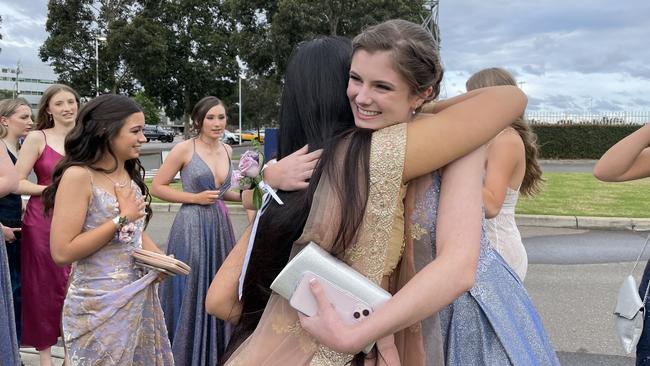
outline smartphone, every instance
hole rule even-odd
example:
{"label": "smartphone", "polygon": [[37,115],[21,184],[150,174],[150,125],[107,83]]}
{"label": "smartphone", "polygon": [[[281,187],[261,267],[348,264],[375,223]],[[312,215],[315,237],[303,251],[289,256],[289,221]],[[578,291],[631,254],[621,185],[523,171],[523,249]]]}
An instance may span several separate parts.
{"label": "smartphone", "polygon": [[289,303],[295,309],[308,316],[316,315],[318,311],[318,306],[316,298],[312,294],[309,283],[311,279],[316,278],[319,282],[324,290],[326,296],[345,323],[350,325],[363,320],[372,313],[372,308],[367,304],[341,288],[311,272],[307,271],[303,276],[290,299]]}

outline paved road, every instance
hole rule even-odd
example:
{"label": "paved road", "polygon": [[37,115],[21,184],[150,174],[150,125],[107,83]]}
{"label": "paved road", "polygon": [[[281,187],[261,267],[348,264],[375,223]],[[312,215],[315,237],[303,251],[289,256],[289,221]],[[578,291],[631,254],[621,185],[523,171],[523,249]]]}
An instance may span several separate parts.
{"label": "paved road", "polygon": [[[621,281],[631,268],[631,263],[637,256],[645,238],[643,233],[624,231],[608,231],[522,227],[522,235],[529,255],[530,263],[525,285],[538,309],[563,365],[576,366],[589,365],[630,366],[634,364],[633,359],[625,354],[614,335],[612,317],[616,292]],[[167,232],[174,214],[156,212],[149,229],[157,243],[165,243]],[[248,221],[244,215],[232,215],[235,231],[241,232]],[[643,268],[636,269],[639,277]]]}
{"label": "paved road", "polygon": [[[603,365],[613,366],[634,365],[634,359],[626,355],[615,337],[612,313],[615,303],[615,295],[622,279],[629,271],[645,240],[645,233],[625,231],[608,231],[521,227],[522,234],[529,257],[530,264],[525,284],[539,312],[563,365]],[[636,272],[639,279],[643,269],[643,263]]]}
{"label": "paved road", "polygon": [[540,163],[543,172],[592,172],[594,166],[597,160],[541,160]]}

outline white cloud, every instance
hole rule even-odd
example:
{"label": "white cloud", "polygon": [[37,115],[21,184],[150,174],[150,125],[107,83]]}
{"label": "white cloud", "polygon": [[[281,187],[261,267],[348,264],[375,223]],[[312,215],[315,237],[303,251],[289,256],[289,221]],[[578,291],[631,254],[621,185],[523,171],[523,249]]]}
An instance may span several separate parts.
{"label": "white cloud", "polygon": [[555,110],[568,109],[574,112],[590,108],[595,111],[615,110],[650,110],[649,98],[642,98],[650,89],[650,49],[647,45],[650,32],[646,17],[650,12],[650,2],[643,0],[616,2],[602,0],[592,1],[493,1],[457,0],[440,3],[440,23],[442,43],[442,55],[446,69],[446,90],[451,96],[464,90],[464,82],[473,73],[483,68],[497,66],[510,70],[520,81],[524,81],[523,88],[529,95],[529,110]]}

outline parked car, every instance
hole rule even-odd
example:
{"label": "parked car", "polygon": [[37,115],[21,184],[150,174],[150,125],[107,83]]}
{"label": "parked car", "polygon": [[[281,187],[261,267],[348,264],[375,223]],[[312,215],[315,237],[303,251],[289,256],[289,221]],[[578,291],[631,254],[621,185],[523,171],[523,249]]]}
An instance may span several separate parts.
{"label": "parked car", "polygon": [[147,139],[147,142],[154,140],[157,140],[163,142],[173,142],[175,135],[173,131],[169,130],[157,125],[144,125],[144,134]]}
{"label": "parked car", "polygon": [[257,140],[261,143],[265,142],[264,141],[264,132],[261,131],[259,137],[256,131],[246,130],[248,131],[243,131],[241,135],[242,137],[242,141],[250,141]]}
{"label": "parked car", "polygon": [[226,143],[230,145],[238,144],[239,142],[239,135],[234,133],[227,130],[225,130],[223,135],[221,139],[224,143]]}

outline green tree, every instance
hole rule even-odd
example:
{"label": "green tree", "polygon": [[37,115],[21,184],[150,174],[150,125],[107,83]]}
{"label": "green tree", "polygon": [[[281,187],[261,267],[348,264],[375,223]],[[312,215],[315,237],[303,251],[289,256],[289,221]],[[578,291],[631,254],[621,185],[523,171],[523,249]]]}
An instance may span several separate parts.
{"label": "green tree", "polygon": [[140,91],[135,94],[132,99],[139,104],[142,109],[145,116],[145,120],[146,124],[156,125],[160,123],[161,120],[160,115],[160,108],[153,99],[148,96],[144,92]]}
{"label": "green tree", "polygon": [[0,89],[0,100],[7,99],[11,99],[15,97],[14,91],[5,89]]}
{"label": "green tree", "polygon": [[[96,69],[99,73],[99,92],[125,93],[129,94],[133,92],[136,86],[133,76],[123,60],[120,42],[124,28],[135,13],[135,0],[50,0],[48,4],[48,18],[46,24],[48,36],[38,52],[43,62],[50,63],[59,77],[59,81],[71,85],[81,96],[93,96],[97,93],[96,80]],[[106,41],[96,41],[100,36],[106,37]],[[99,65],[95,64],[98,55]],[[96,43],[98,52],[94,49]]]}
{"label": "green tree", "polygon": [[[281,94],[281,87],[274,78],[259,76],[251,76],[250,78],[242,80],[242,109],[243,113],[242,120],[242,129],[253,129],[258,130],[264,127],[278,126],[279,108],[279,102]],[[228,112],[229,124],[234,128],[238,128],[239,111],[238,106],[238,88],[230,99],[236,101],[229,106]]]}
{"label": "green tree", "polygon": [[180,0],[176,1],[150,1],[142,3],[142,9],[125,29],[127,30],[121,42],[126,62],[139,82],[147,92],[164,106],[166,114],[171,118],[183,118],[185,130],[189,134],[189,115],[195,103],[205,95],[213,95],[223,99],[230,105],[239,70],[236,60],[237,49],[232,41],[232,36],[235,32],[235,25],[223,8],[222,2],[215,0],[200,1],[196,0]]}
{"label": "green tree", "polygon": [[[249,81],[243,89],[245,125],[257,128],[272,125],[277,122],[279,101],[281,93],[282,77],[289,57],[296,44],[323,35],[338,35],[352,37],[359,33],[365,26],[394,18],[401,18],[420,23],[426,18],[427,11],[422,0],[407,1],[383,0],[278,0],[274,1],[256,0],[226,0],[233,18],[238,20],[237,31],[234,40],[237,46],[239,56],[246,65]],[[258,107],[260,100],[264,100],[263,108]],[[249,95],[252,99],[250,103],[246,103]]]}
{"label": "green tree", "polygon": [[292,49],[300,42],[321,35],[338,35],[352,37],[359,33],[365,26],[394,18],[400,18],[420,23],[427,15],[424,0],[325,0],[280,0],[274,1],[252,0],[230,0],[229,5],[234,17],[239,20],[239,31],[236,38],[242,60],[245,61],[251,72],[258,75],[274,75],[278,77],[283,73]]}

